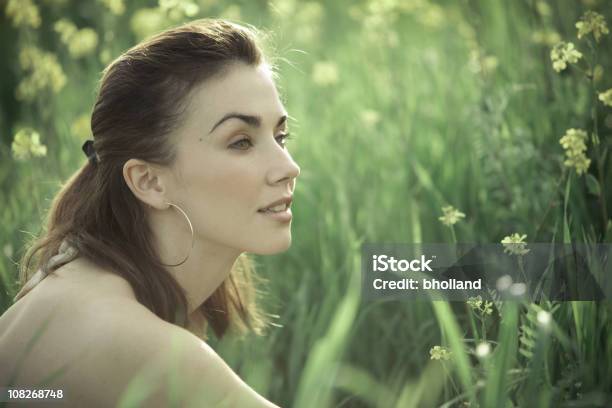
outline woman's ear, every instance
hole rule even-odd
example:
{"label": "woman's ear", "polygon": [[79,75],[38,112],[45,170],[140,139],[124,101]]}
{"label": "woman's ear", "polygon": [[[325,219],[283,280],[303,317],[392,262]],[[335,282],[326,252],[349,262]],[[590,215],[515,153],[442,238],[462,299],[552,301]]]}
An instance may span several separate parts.
{"label": "woman's ear", "polygon": [[151,207],[159,209],[163,209],[167,208],[166,191],[164,180],[160,170],[150,164],[138,159],[130,159],[123,165],[123,176],[127,185],[136,197],[143,202]]}

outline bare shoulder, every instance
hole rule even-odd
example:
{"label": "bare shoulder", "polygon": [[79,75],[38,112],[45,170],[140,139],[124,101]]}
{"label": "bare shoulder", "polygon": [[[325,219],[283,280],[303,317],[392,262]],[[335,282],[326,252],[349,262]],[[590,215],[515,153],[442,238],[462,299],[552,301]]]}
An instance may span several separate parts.
{"label": "bare shoulder", "polygon": [[0,361],[9,361],[8,365],[0,364],[0,386],[6,383],[27,388],[38,388],[41,383],[47,388],[63,389],[65,397],[62,406],[87,406],[91,407],[122,406],[170,406],[169,400],[179,398],[178,406],[195,407],[206,406],[260,408],[276,406],[259,395],[240,379],[206,343],[188,331],[162,320],[135,299],[128,283],[115,276],[85,269],[76,264],[57,271],[57,278],[48,277],[10,309],[0,322],[6,330],[0,337]]}
{"label": "bare shoulder", "polygon": [[115,397],[114,404],[131,400],[137,396],[148,406],[168,406],[173,398],[180,398],[180,406],[206,406],[260,408],[276,406],[259,395],[237,376],[209,345],[188,331],[160,319],[145,308],[126,304],[123,308],[124,312],[118,317],[113,311],[117,311],[121,301],[114,300],[114,307],[108,306],[102,317],[107,335],[106,340],[101,342],[99,349],[100,361],[98,365],[100,378],[112,378],[110,387],[124,388],[121,394]]}

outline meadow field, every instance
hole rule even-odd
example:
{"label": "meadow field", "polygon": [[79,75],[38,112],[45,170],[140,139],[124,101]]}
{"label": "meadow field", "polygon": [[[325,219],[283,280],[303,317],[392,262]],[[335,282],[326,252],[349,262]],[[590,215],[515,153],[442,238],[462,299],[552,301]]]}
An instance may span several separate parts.
{"label": "meadow field", "polygon": [[[123,1],[119,0],[2,0],[0,6],[0,313],[8,308],[17,289],[17,263],[31,237],[40,234],[47,209],[61,184],[87,161],[80,147],[91,135],[89,118],[101,70],[122,52],[153,33],[198,17],[221,17],[260,28],[279,71],[278,87],[291,118],[288,148],[301,168],[293,203],[293,245],[287,252],[272,256],[254,256],[258,273],[267,281],[261,288],[261,301],[276,323],[262,336],[210,338],[210,344],[237,373],[257,391],[282,407],[612,407],[612,307],[608,301],[487,302],[364,301],[360,285],[360,246],[365,242],[432,243],[498,243],[505,241],[532,243],[612,243],[612,136],[612,7],[608,0],[344,0],[332,1],[258,0],[254,1],[196,0]],[[140,406],[138,383],[126,393],[122,407]]]}

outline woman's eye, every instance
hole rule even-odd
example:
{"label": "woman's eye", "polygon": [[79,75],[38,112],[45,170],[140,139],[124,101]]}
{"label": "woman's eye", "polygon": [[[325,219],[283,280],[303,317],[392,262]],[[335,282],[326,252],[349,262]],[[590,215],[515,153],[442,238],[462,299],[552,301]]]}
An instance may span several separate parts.
{"label": "woman's eye", "polygon": [[230,147],[235,148],[236,148],[243,150],[247,150],[245,149],[252,145],[251,141],[250,140],[245,138],[246,139],[242,139],[236,142],[231,144]]}
{"label": "woman's eye", "polygon": [[281,134],[275,138],[279,141],[279,144],[283,147],[285,147],[286,144],[286,140],[291,138],[289,133],[284,133],[286,134]]}
{"label": "woman's eye", "polygon": [[[241,150],[246,150],[252,146],[253,146],[252,142],[248,138],[244,138],[244,139],[239,140],[231,144],[230,147],[233,148]],[[281,147],[285,147],[286,145],[286,140],[291,138],[289,133],[284,133],[286,134],[281,134],[279,135],[275,138],[278,142]]]}

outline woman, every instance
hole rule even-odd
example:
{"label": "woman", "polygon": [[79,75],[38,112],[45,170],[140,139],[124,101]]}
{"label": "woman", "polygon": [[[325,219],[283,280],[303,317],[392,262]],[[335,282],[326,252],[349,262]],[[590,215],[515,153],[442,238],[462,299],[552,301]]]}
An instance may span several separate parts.
{"label": "woman", "polygon": [[34,274],[16,297],[16,302],[0,318],[0,387],[63,390],[62,406],[113,406],[141,395],[144,406],[182,406],[275,407],[242,382],[204,341],[206,324],[221,338],[230,326],[260,333],[267,323],[255,303],[252,268],[245,253],[272,254],[286,250],[291,245],[291,199],[300,170],[286,149],[287,115],[277,93],[273,68],[264,58],[255,30],[222,20],[202,19],[164,32],[128,50],[105,69],[92,115],[93,139],[82,146],[90,160],[62,187],[51,208],[45,235],[35,242],[22,260],[22,280],[29,278],[31,256],[41,250]]}

